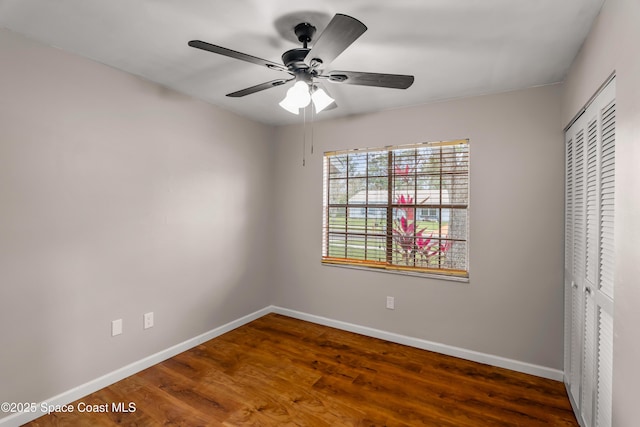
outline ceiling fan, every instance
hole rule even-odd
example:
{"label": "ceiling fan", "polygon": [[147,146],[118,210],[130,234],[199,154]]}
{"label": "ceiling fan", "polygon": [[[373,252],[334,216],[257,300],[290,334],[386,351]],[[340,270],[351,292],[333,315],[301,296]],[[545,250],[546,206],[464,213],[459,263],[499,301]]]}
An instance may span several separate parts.
{"label": "ceiling fan", "polygon": [[189,46],[259,65],[289,74],[287,78],[278,79],[253,86],[225,95],[231,97],[241,97],[274,87],[281,86],[295,79],[295,83],[287,92],[287,96],[279,105],[294,114],[299,114],[299,109],[304,108],[313,101],[316,112],[337,107],[336,103],[321,86],[321,81],[326,80],[333,83],[405,89],[412,85],[414,77],[410,75],[387,74],[351,71],[323,71],[325,67],[337,57],[367,30],[366,26],[358,20],[348,15],[336,14],[310,48],[308,46],[316,32],[316,27],[306,21],[295,26],[294,31],[298,40],[303,44],[302,48],[297,48],[286,51],[282,56],[282,64],[270,61],[198,40],[189,41]]}

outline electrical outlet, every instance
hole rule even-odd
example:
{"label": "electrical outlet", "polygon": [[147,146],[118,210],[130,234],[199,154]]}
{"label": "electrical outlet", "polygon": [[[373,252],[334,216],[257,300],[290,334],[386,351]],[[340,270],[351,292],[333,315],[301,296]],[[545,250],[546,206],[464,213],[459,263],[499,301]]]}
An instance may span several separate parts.
{"label": "electrical outlet", "polygon": [[154,313],[152,312],[148,312],[150,313],[145,313],[143,317],[143,321],[144,329],[148,329],[154,326]]}
{"label": "electrical outlet", "polygon": [[123,323],[122,319],[112,320],[111,330],[112,336],[116,336],[122,334],[123,332]]}
{"label": "electrical outlet", "polygon": [[391,310],[395,309],[395,298],[392,296],[387,296],[386,299],[386,308]]}

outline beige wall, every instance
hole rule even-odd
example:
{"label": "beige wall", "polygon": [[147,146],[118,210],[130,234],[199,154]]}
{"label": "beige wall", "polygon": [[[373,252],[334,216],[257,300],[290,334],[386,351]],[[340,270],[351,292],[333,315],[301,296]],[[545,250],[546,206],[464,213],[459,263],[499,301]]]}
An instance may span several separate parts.
{"label": "beige wall", "polygon": [[[290,309],[556,369],[562,369],[563,323],[563,139],[560,120],[560,85],[555,85],[508,93],[471,98],[315,123],[313,130],[314,155],[307,154],[307,167],[302,167],[303,132],[300,126],[283,127],[277,130],[275,198],[278,205],[275,274],[276,304]],[[471,146],[470,283],[463,283],[341,268],[321,265],[322,183],[322,153],[329,150],[402,144],[469,137]],[[396,310],[385,310],[386,295],[395,296]],[[309,151],[311,134],[309,130],[306,145]]]}
{"label": "beige wall", "polygon": [[[270,275],[267,240],[269,233],[272,129],[105,66],[28,40],[7,30],[0,30],[0,295],[0,401],[28,402],[43,400],[261,308],[272,302],[265,278]],[[110,321],[119,318],[124,319],[124,335],[110,337]],[[142,331],[142,315],[149,311],[155,312],[155,328]]]}
{"label": "beige wall", "polygon": [[637,390],[640,379],[638,364],[640,357],[640,334],[638,330],[640,323],[640,238],[640,174],[637,169],[640,164],[640,58],[638,47],[640,36],[640,3],[636,0],[607,0],[593,28],[580,53],[574,62],[566,81],[562,112],[565,126],[573,114],[582,106],[611,72],[616,71],[617,113],[616,148],[616,224],[615,244],[616,268],[615,273],[614,340],[613,425],[619,427],[638,425]]}

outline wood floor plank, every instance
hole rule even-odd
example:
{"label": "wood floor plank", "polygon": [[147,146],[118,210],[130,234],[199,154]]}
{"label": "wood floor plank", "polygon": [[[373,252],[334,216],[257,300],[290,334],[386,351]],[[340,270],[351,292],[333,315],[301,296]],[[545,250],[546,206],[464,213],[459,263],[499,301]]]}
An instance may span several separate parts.
{"label": "wood floor plank", "polygon": [[562,383],[384,341],[274,314],[269,314],[90,395],[74,403],[102,405],[134,402],[136,411],[127,413],[120,412],[53,414],[41,417],[28,426],[154,426],[158,425],[199,426],[450,426],[578,426]]}

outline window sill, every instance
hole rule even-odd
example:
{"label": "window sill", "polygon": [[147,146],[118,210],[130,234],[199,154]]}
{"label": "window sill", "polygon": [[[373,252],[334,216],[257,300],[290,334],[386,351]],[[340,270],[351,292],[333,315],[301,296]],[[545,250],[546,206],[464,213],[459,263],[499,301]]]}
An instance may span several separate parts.
{"label": "window sill", "polygon": [[341,263],[336,263],[321,261],[321,265],[329,267],[334,267],[358,270],[371,272],[392,274],[416,277],[449,281],[461,283],[469,283],[469,277],[451,275],[423,272],[405,270],[395,269],[377,268]]}

